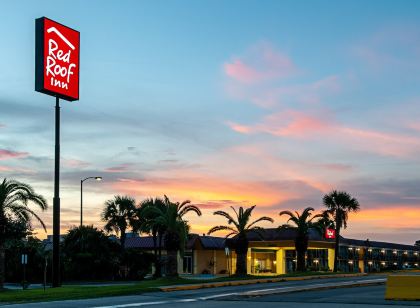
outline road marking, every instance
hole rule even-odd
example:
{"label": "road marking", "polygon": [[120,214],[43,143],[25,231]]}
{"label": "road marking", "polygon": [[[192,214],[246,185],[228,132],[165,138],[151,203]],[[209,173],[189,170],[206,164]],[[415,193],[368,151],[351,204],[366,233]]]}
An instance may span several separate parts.
{"label": "road marking", "polygon": [[200,297],[197,299],[204,300],[205,300],[217,298],[230,296],[235,295],[239,295],[241,294],[236,292],[234,293],[228,293],[213,295],[205,297]]}
{"label": "road marking", "polygon": [[244,292],[237,294],[243,296],[247,296],[266,295],[280,293],[285,293],[309,290],[307,291],[322,289],[351,286],[361,286],[365,285],[367,286],[371,284],[382,283],[386,281],[385,277],[380,279],[358,280],[352,281],[348,281],[337,283],[312,284],[308,285],[298,286],[282,287],[278,288],[262,289]]}
{"label": "road marking", "polygon": [[311,284],[299,286],[287,286],[277,288],[261,289],[243,292],[224,293],[202,297],[182,299],[169,301],[141,302],[135,303],[92,307],[95,308],[114,308],[137,307],[152,305],[156,305],[187,302],[191,302],[204,301],[212,299],[225,297],[237,295],[238,296],[248,296],[265,295],[279,293],[286,293],[298,291],[302,291],[306,290],[310,291],[313,289],[325,288],[325,289],[333,287],[347,286],[358,285],[363,286],[364,284],[368,285],[374,283],[381,283],[386,281],[385,277],[378,279],[356,280],[349,281],[345,281],[338,283],[330,282],[332,283],[325,283]]}
{"label": "road marking", "polygon": [[95,308],[115,308],[132,307],[138,307],[142,306],[151,305],[166,304],[171,302],[169,301],[158,301],[154,302],[146,302],[138,303],[122,304],[118,305],[102,306],[92,307]]}

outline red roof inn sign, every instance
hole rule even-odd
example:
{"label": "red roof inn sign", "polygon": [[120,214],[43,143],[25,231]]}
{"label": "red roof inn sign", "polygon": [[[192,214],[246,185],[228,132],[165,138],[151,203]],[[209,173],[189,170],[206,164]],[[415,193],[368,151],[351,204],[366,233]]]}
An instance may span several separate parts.
{"label": "red roof inn sign", "polygon": [[335,239],[336,237],[336,233],[334,229],[330,228],[326,228],[325,231],[325,238],[328,239]]}
{"label": "red roof inn sign", "polygon": [[79,100],[79,75],[80,53],[80,33],[77,31],[44,17],[36,19],[36,33],[35,90],[47,94],[70,101]]}

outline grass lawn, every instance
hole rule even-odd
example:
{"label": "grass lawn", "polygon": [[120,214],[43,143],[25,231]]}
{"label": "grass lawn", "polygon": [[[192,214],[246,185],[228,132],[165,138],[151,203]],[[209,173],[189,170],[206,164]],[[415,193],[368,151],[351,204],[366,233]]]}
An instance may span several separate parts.
{"label": "grass lawn", "polygon": [[305,276],[333,274],[330,272],[307,272],[276,276],[256,276],[234,277],[222,277],[214,279],[207,279],[203,280],[195,279],[187,279],[183,278],[171,279],[164,278],[152,280],[145,280],[132,285],[95,286],[83,285],[64,285],[59,288],[48,288],[44,291],[43,289],[13,290],[8,290],[0,291],[0,303],[36,302],[43,301],[65,300],[76,299],[80,299],[110,296],[132,295],[146,293],[144,292],[159,291],[158,287],[182,284],[196,284],[208,282],[218,282],[238,280],[253,279],[278,278],[285,277]]}

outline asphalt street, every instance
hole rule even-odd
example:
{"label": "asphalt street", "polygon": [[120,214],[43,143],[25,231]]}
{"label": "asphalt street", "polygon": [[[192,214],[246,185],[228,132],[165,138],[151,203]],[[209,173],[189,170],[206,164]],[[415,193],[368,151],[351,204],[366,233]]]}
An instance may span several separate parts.
{"label": "asphalt street", "polygon": [[155,292],[142,295],[112,297],[81,300],[75,300],[14,305],[7,305],[3,307],[26,307],[30,308],[53,307],[65,308],[70,307],[122,308],[129,307],[176,307],[189,308],[198,307],[202,308],[227,307],[255,308],[256,306],[265,307],[309,307],[313,308],[364,307],[387,307],[391,305],[395,307],[420,306],[420,302],[397,302],[384,300],[385,285],[362,287],[344,288],[281,294],[275,294],[259,296],[249,296],[249,294],[257,294],[262,290],[278,290],[284,288],[319,285],[352,281],[363,281],[384,278],[380,276],[368,277],[325,279],[316,280],[296,281],[241,286],[237,286],[170,292]]}

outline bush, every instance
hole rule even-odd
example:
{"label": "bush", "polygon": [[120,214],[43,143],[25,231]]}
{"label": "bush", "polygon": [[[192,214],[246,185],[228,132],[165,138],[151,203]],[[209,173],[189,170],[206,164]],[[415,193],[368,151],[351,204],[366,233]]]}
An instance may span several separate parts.
{"label": "bush", "polygon": [[126,278],[132,280],[143,280],[148,273],[151,273],[152,268],[152,264],[153,264],[155,260],[155,256],[150,253],[144,252],[136,248],[132,248],[126,250],[122,259],[122,263],[126,268]]}
{"label": "bush", "polygon": [[82,280],[105,279],[115,279],[118,267],[120,246],[117,242],[111,240],[101,231],[91,226],[81,226],[69,230],[62,244],[62,249],[64,269],[63,279],[68,280]]}

